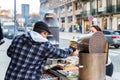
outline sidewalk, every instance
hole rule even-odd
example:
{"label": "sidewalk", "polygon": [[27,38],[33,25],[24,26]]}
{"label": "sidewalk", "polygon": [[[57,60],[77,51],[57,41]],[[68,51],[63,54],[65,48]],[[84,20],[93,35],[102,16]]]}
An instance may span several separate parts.
{"label": "sidewalk", "polygon": [[7,56],[6,51],[9,46],[11,42],[11,40],[5,39],[4,38],[5,42],[5,43],[1,45],[0,46],[0,80],[4,80],[4,77],[8,66],[10,61],[10,58]]}
{"label": "sidewalk", "polygon": [[60,32],[59,35],[61,39],[68,39],[69,40],[74,38],[75,39],[79,38],[79,37],[84,35],[85,34],[71,32]]}

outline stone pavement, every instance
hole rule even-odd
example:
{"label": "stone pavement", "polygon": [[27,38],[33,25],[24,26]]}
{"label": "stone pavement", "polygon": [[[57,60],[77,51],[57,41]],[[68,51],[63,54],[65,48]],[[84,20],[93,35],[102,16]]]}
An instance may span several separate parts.
{"label": "stone pavement", "polygon": [[11,40],[5,39],[5,43],[1,45],[0,46],[0,80],[4,80],[4,77],[8,66],[10,61],[10,58],[7,56],[6,51],[9,46],[11,42]]}
{"label": "stone pavement", "polygon": [[80,38],[78,37],[85,35],[80,33],[76,33],[64,32],[60,32],[59,36],[60,36],[61,39],[69,39],[67,40],[71,39],[76,38],[74,39]]}

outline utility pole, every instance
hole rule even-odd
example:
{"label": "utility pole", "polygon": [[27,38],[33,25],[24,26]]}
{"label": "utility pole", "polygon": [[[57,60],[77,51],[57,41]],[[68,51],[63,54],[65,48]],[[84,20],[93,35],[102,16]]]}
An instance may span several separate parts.
{"label": "utility pole", "polygon": [[41,0],[38,1],[40,2],[39,9],[39,15],[40,17],[41,9]]}
{"label": "utility pole", "polygon": [[16,0],[14,0],[14,38],[16,35]]}

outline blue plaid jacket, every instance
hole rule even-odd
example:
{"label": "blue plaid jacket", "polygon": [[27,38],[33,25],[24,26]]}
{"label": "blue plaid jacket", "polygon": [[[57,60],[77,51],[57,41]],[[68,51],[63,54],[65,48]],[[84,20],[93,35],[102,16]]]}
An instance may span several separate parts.
{"label": "blue plaid jacket", "polygon": [[47,58],[65,58],[69,56],[73,51],[71,48],[65,49],[65,50],[54,47],[52,44],[47,41],[48,42],[35,42],[31,37],[29,34],[24,34],[20,36],[17,36],[12,42],[10,46],[7,51],[7,54],[11,59],[10,63],[6,72],[5,79],[6,80],[39,80],[40,76],[42,73],[42,71],[45,66]]}

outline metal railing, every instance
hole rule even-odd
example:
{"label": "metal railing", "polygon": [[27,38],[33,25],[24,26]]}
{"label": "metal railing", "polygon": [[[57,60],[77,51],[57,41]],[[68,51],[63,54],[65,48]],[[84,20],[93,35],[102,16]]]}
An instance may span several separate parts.
{"label": "metal railing", "polygon": [[120,11],[120,5],[111,6],[113,5],[109,6],[106,8],[106,13],[119,13]]}
{"label": "metal railing", "polygon": [[91,15],[96,15],[96,9],[92,9],[90,12]]}
{"label": "metal railing", "polygon": [[111,6],[101,8],[101,11],[100,8],[96,9],[92,9],[89,11],[82,11],[81,13],[82,17],[90,15],[96,15],[109,14],[116,13],[120,13],[120,5],[114,5],[116,6],[109,5]]}
{"label": "metal railing", "polygon": [[106,8],[106,13],[111,13],[116,11],[114,11],[115,9],[114,10],[115,7],[111,5],[107,7]]}
{"label": "metal railing", "polygon": [[120,12],[120,5],[116,5],[116,12]]}

